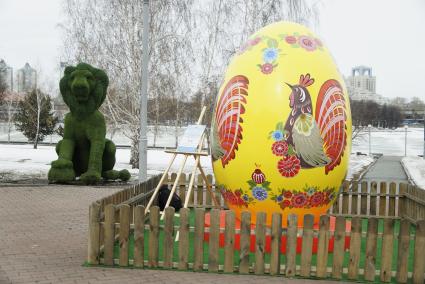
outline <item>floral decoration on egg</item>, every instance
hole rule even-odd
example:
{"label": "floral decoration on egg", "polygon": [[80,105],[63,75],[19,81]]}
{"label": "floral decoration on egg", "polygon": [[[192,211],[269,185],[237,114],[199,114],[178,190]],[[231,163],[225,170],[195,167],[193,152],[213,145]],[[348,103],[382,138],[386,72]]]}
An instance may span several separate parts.
{"label": "floral decoration on egg", "polygon": [[260,36],[256,36],[251,39],[247,39],[249,40],[241,46],[237,53],[238,54],[242,54],[247,51],[251,50],[252,48],[253,47],[260,43],[262,39]]}
{"label": "floral decoration on egg", "polygon": [[290,190],[282,189],[279,194],[272,194],[271,199],[278,203],[282,210],[296,208],[302,208],[309,209],[313,207],[319,207],[327,205],[333,200],[335,193],[335,188],[326,188],[322,190],[316,186],[306,186],[301,190]]}
{"label": "floral decoration on egg", "polygon": [[279,47],[279,42],[277,39],[265,36],[263,36],[263,41],[265,41],[267,45],[267,47],[262,49],[262,62],[261,64],[257,64],[257,66],[262,73],[266,75],[271,74],[278,65],[278,62],[279,56],[282,56],[281,51],[282,51]]}
{"label": "floral decoration on egg", "polygon": [[288,35],[289,34],[281,34],[280,37],[281,39],[290,45],[294,48],[298,48],[300,47],[308,51],[323,50],[323,45],[320,39],[313,37],[315,36],[307,35],[301,35],[297,33],[296,33]]}
{"label": "floral decoration on egg", "polygon": [[257,164],[255,169],[251,176],[252,179],[247,181],[248,184],[252,195],[255,200],[262,201],[266,200],[268,197],[268,193],[271,189],[270,188],[270,182],[266,180],[266,178],[264,174],[261,170]]}

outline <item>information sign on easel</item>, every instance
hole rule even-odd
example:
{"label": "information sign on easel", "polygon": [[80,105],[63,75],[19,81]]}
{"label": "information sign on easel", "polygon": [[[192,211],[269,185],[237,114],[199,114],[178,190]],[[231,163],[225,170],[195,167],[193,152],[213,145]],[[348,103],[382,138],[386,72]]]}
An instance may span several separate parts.
{"label": "information sign on easel", "polygon": [[191,153],[189,154],[195,153],[197,152],[199,144],[205,131],[206,127],[205,125],[199,125],[195,124],[197,125],[189,125],[186,129],[182,138],[179,142],[179,146],[177,147],[176,152],[187,153]]}
{"label": "information sign on easel", "polygon": [[178,172],[169,196],[164,208],[168,207],[175,192],[188,157],[192,155],[195,159],[195,163],[188,186],[186,198],[183,207],[187,208],[191,195],[197,168],[199,170],[213,201],[215,206],[219,206],[218,202],[212,192],[212,188],[200,164],[200,156],[206,156],[209,154],[201,151],[204,143],[206,126],[200,124],[205,113],[206,107],[203,107],[200,116],[196,125],[189,125],[186,130],[183,137],[180,142],[179,145],[175,151],[165,151],[165,152],[174,154],[171,159],[153,194],[146,207],[146,212],[148,212],[150,207],[155,199],[161,186],[164,182],[173,163],[177,155],[180,154],[184,155],[183,160]]}

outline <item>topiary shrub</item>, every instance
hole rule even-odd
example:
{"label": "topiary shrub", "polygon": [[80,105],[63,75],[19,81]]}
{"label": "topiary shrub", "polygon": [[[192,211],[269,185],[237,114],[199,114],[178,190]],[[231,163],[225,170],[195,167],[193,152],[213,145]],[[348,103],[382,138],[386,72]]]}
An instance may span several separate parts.
{"label": "topiary shrub", "polygon": [[63,139],[59,141],[56,147],[56,151],[58,155],[58,159],[52,162],[48,175],[49,181],[63,183],[74,181],[76,177],[80,177],[80,180],[86,184],[93,184],[100,181],[101,179],[112,180],[120,179],[126,182],[130,177],[130,173],[126,170],[118,171],[114,170],[116,148],[113,142],[105,138],[106,132],[106,128],[105,119],[103,115],[98,109],[105,99],[109,80],[106,74],[103,70],[97,69],[86,63],[80,63],[76,67],[72,66],[66,67],[63,78],[60,81],[60,91],[64,101],[71,111],[65,115]]}

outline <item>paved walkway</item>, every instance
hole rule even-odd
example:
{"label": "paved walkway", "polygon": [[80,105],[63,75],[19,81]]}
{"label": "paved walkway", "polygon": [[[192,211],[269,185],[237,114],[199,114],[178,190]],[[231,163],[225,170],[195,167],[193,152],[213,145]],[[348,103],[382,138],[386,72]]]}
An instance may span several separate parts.
{"label": "paved walkway", "polygon": [[169,271],[108,268],[84,268],[82,264],[86,258],[88,209],[89,203],[120,189],[118,188],[75,187],[74,186],[6,187],[0,186],[0,283],[138,283],[221,283],[284,283],[314,284],[327,283],[331,281],[320,281],[274,277],[246,275],[246,276]]}
{"label": "paved walkway", "polygon": [[379,181],[383,180],[394,181],[407,182],[408,178],[401,164],[401,159],[404,157],[398,156],[381,156],[376,162],[364,176],[362,180],[369,181]]}

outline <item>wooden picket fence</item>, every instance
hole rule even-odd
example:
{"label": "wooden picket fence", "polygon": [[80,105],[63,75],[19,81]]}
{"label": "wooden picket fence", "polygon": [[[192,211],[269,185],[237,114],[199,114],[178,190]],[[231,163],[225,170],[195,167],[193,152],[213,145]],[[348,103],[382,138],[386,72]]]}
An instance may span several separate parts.
{"label": "wooden picket fence", "polygon": [[352,216],[358,216],[366,218],[375,217],[396,218],[394,219],[404,218],[409,220],[414,223],[419,220],[425,220],[425,190],[405,183],[398,183],[394,182],[388,183],[383,181],[381,182],[363,182],[359,183],[355,182],[352,183],[344,182],[339,195],[332,207],[329,213],[333,215]]}
{"label": "wooden picket fence", "polygon": [[[331,209],[329,215],[321,216],[318,229],[313,227],[313,216],[309,215],[304,216],[304,228],[298,228],[298,216],[292,215],[288,216],[288,228],[282,228],[282,214],[273,213],[271,228],[265,225],[266,213],[257,212],[255,228],[250,227],[251,214],[243,211],[240,229],[235,228],[235,220],[234,211],[225,210],[225,227],[220,229],[220,210],[213,208],[211,200],[202,179],[198,179],[198,183],[189,205],[195,209],[181,209],[177,225],[173,207],[166,208],[164,222],[160,223],[160,212],[157,206],[152,207],[147,215],[144,209],[160,177],[157,176],[140,185],[127,188],[90,205],[89,225],[88,264],[96,264],[140,267],[233,273],[245,273],[326,278],[374,281],[376,279],[386,282],[394,280],[400,283],[424,283],[425,263],[425,196],[420,189],[403,184],[370,183],[352,184],[344,183],[337,201]],[[224,233],[224,263],[219,263],[219,237]],[[179,185],[178,193],[182,197],[186,195],[187,179],[183,176]],[[250,262],[250,244],[252,235],[255,235],[255,260]],[[208,247],[208,261],[204,262],[205,233],[209,234]],[[265,243],[267,238],[271,238],[271,250],[266,262]],[[281,258],[281,237],[286,238],[286,255]],[[240,247],[239,254],[235,253],[235,234],[240,235]],[[297,263],[297,237],[302,239],[300,259]],[[193,237],[193,258],[189,257],[189,234]],[[330,230],[330,215],[336,216],[335,231]],[[133,258],[129,259],[131,235],[134,239]],[[189,221],[190,210],[195,210],[195,222],[191,225]],[[210,227],[205,227],[205,216],[207,210],[210,215]],[[119,242],[119,257],[114,257],[114,245]],[[222,207],[226,207],[224,201],[219,193],[215,192]],[[317,253],[313,259],[313,238],[317,244]],[[173,257],[174,245],[178,245],[178,258]],[[367,240],[365,249],[361,249],[362,238]],[[333,252],[329,252],[330,239],[333,239]],[[351,222],[351,230],[346,232],[346,222]],[[383,223],[383,231],[378,230],[379,222]],[[381,246],[380,255],[377,255],[378,242]],[[169,176],[169,184],[173,181],[174,174]],[[349,251],[344,250],[348,238]],[[332,253],[332,263],[328,265],[328,259]],[[393,250],[394,243],[398,243],[398,250]],[[413,268],[409,270],[409,259],[413,264]],[[145,232],[149,240],[145,244]],[[175,243],[177,231],[179,242]],[[413,253],[409,249],[413,242]],[[394,264],[393,255],[398,256]],[[212,175],[208,179],[213,183]],[[361,259],[365,265],[360,266]]]}

